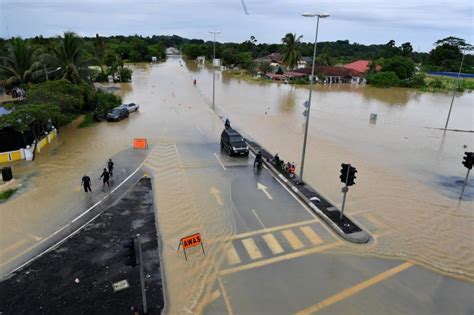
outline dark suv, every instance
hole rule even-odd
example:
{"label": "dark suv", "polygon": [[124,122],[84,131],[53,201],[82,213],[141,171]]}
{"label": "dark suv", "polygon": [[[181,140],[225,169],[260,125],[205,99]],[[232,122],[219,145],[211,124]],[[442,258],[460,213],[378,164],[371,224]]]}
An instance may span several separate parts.
{"label": "dark suv", "polygon": [[221,136],[221,148],[225,151],[231,156],[234,154],[248,156],[249,152],[249,149],[244,140],[242,136],[236,131],[230,128],[223,129]]}
{"label": "dark suv", "polygon": [[111,112],[107,114],[107,120],[110,121],[118,121],[124,118],[130,117],[129,116],[129,112],[127,108],[123,107],[118,107],[114,109]]}

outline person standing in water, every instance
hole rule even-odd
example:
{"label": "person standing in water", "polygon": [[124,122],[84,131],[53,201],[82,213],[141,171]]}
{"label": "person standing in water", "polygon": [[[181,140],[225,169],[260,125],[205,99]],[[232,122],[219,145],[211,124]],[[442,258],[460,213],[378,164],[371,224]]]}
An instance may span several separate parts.
{"label": "person standing in water", "polygon": [[114,164],[112,160],[110,158],[107,164],[108,168],[108,172],[110,175],[110,177],[113,177],[113,170]]}
{"label": "person standing in water", "polygon": [[101,178],[103,179],[103,187],[102,191],[104,191],[105,187],[105,184],[107,184],[109,189],[110,189],[110,184],[109,182],[110,176],[106,168],[105,169],[104,167],[103,172],[100,177]]}
{"label": "person standing in water", "polygon": [[90,186],[91,180],[89,176],[85,175],[82,178],[81,184],[83,185],[85,193],[86,192],[87,194],[87,192],[91,192],[91,188]]}

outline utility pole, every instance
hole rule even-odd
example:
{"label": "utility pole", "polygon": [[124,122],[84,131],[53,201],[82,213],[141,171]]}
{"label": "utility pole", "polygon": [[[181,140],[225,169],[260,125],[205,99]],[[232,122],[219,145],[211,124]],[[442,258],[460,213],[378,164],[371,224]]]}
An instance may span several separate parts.
{"label": "utility pole", "polygon": [[141,289],[143,308],[144,315],[145,314],[147,314],[147,309],[146,290],[145,285],[144,268],[144,264],[143,259],[141,242],[140,238],[140,234],[136,234],[136,241],[138,246],[139,260],[140,277]]}
{"label": "utility pole", "polygon": [[213,59],[212,63],[213,69],[213,81],[212,100],[212,109],[215,110],[215,64],[214,66],[216,51],[215,45],[216,43],[216,35],[220,33],[220,31],[210,31],[209,33],[213,34],[214,39],[213,46]]}
{"label": "utility pole", "polygon": [[445,130],[447,129],[451,113],[454,101],[456,89],[459,87],[460,76],[462,68],[465,55],[464,52],[463,54],[460,67],[458,73],[456,84],[453,85],[453,89],[452,98],[448,114],[445,126]]}

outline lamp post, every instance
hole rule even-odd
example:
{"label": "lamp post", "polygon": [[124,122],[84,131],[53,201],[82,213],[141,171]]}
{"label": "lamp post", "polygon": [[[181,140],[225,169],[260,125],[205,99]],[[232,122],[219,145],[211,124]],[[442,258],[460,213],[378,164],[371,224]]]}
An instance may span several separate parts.
{"label": "lamp post", "polygon": [[[302,152],[300,172],[300,179],[302,182],[303,178],[304,164],[306,147],[308,130],[309,121],[311,105],[312,93],[312,88],[310,85],[308,103],[306,115],[306,121],[305,128],[303,145]],[[312,68],[311,75],[310,84],[312,84],[314,79],[315,61],[316,52],[318,35],[319,21],[320,18],[325,18],[331,16],[326,13],[316,14],[318,13],[305,13],[301,15],[304,17],[317,17],[316,30],[314,48],[313,53]]]}
{"label": "lamp post", "polygon": [[448,125],[452,109],[454,101],[456,90],[457,89],[459,85],[460,77],[464,60],[465,55],[463,51],[462,59],[458,73],[457,80],[455,84],[453,84],[453,89],[452,98],[448,114],[445,126],[445,132],[447,129]]}
{"label": "lamp post", "polygon": [[210,34],[213,34],[214,38],[213,49],[213,60],[212,64],[213,68],[213,82],[212,101],[212,107],[214,111],[215,109],[215,68],[214,64],[215,58],[215,51],[216,35],[220,33],[220,31],[209,31]]}

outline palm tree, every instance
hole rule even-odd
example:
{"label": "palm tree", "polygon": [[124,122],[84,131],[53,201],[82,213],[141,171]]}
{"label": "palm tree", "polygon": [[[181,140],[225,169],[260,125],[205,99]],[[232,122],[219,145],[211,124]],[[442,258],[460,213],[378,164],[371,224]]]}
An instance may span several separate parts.
{"label": "palm tree", "polygon": [[299,49],[300,40],[302,37],[301,35],[297,37],[296,34],[288,33],[282,39],[282,43],[284,44],[283,49],[283,57],[282,62],[290,69],[294,69],[297,65],[298,61],[300,60],[301,56]]}
{"label": "palm tree", "polygon": [[82,39],[73,32],[65,32],[63,38],[59,38],[59,46],[52,48],[52,53],[50,54],[43,55],[42,58],[49,68],[56,72],[56,76],[67,80],[73,83],[82,83],[88,81],[90,73],[89,66],[96,63],[94,58],[87,58],[85,54],[86,52]]}
{"label": "palm tree", "polygon": [[42,73],[41,65],[37,60],[36,51],[21,38],[13,38],[11,43],[8,44],[7,53],[0,62],[0,83],[7,88],[11,88],[30,82]]}

